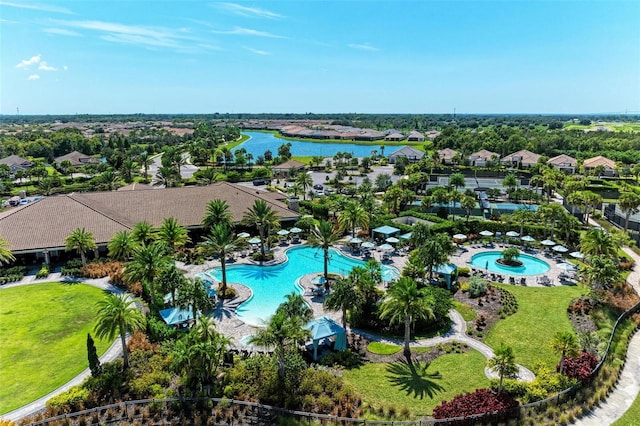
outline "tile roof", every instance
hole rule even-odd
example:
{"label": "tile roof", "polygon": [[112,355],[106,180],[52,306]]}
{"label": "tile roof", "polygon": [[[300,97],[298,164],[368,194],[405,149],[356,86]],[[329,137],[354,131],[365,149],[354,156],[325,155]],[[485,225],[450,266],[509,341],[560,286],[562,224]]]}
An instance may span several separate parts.
{"label": "tile roof", "polygon": [[410,146],[405,146],[395,151],[388,156],[391,160],[391,158],[403,157],[419,159],[423,158],[425,154],[424,152],[414,148]]}
{"label": "tile roof", "polygon": [[27,168],[32,166],[34,164],[28,160],[17,155],[10,155],[10,156],[0,159],[0,164],[5,164],[9,166],[18,166]]}
{"label": "tile roof", "polygon": [[499,158],[499,154],[490,151],[485,149],[483,149],[479,151],[470,155],[469,158],[472,159],[480,159],[491,160],[495,157],[494,156]]}
{"label": "tile roof", "polygon": [[597,156],[584,160],[583,166],[587,168],[594,168],[602,165],[606,168],[615,169],[615,162],[603,156]]}
{"label": "tile roof", "polygon": [[295,160],[289,160],[285,162],[278,165],[272,166],[272,169],[276,170],[280,170],[299,169],[305,167],[306,165],[305,163]]}
{"label": "tile roof", "polygon": [[568,155],[564,154],[559,155],[551,158],[547,161],[547,165],[548,164],[556,166],[575,167],[577,163],[576,159]]}
{"label": "tile roof", "polygon": [[445,148],[443,149],[437,151],[437,152],[440,159],[450,160],[455,156],[459,153],[458,152],[450,148]]}
{"label": "tile roof", "polygon": [[264,199],[275,212],[283,219],[296,219],[300,214],[288,209],[281,195],[258,191],[247,187],[221,182],[212,185],[190,187],[128,191],[80,193],[48,197],[20,208],[10,210],[0,215],[0,233],[10,244],[10,249],[15,252],[36,250],[43,248],[64,247],[64,238],[77,228],[84,228],[93,233],[98,244],[107,243],[116,232],[132,228],[137,222],[146,221],[157,227],[161,225],[164,218],[173,217],[181,224],[189,228],[199,228],[208,202],[215,199],[221,199],[227,202],[234,220],[239,222],[247,210],[252,206],[256,199]]}
{"label": "tile roof", "polygon": [[537,163],[541,155],[532,152],[528,150],[524,149],[513,153],[506,156],[499,160],[502,162],[506,162],[517,161],[523,164],[527,164],[532,165]]}
{"label": "tile roof", "polygon": [[77,167],[85,164],[94,163],[99,163],[99,160],[90,156],[77,151],[72,152],[61,156],[54,159],[56,163],[60,163],[63,161],[67,160],[71,162],[72,166]]}

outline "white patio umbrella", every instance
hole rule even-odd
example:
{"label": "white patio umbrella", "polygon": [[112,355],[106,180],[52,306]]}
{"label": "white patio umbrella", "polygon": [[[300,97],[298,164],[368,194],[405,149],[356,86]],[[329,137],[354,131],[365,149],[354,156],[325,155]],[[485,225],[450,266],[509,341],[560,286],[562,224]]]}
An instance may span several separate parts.
{"label": "white patio umbrella", "polygon": [[384,244],[378,247],[384,251],[393,251],[394,249],[394,247],[389,244]]}
{"label": "white patio umbrella", "polygon": [[259,237],[254,237],[249,240],[248,241],[249,244],[259,244],[261,241]]}
{"label": "white patio umbrella", "polygon": [[285,236],[289,234],[290,233],[289,231],[285,229],[282,229],[277,232],[277,235],[281,236]]}
{"label": "white patio umbrella", "polygon": [[541,240],[541,244],[547,246],[555,246],[556,244],[557,243],[551,240],[547,239],[542,241]]}
{"label": "white patio umbrella", "polygon": [[521,240],[525,242],[532,242],[536,241],[535,238],[532,237],[528,235],[521,237]]}
{"label": "white patio umbrella", "polygon": [[561,263],[557,264],[557,266],[558,268],[567,272],[574,271],[576,270],[575,266],[573,264],[564,262],[565,263]]}
{"label": "white patio umbrella", "polygon": [[243,232],[239,234],[236,236],[239,238],[249,238],[250,236],[250,234],[245,232]]}
{"label": "white patio umbrella", "polygon": [[466,240],[467,238],[468,237],[464,234],[455,234],[454,236],[453,234],[453,239],[460,240]]}
{"label": "white patio umbrella", "polygon": [[568,248],[565,247],[561,245],[557,245],[552,248],[552,250],[553,250],[560,253],[564,253],[568,252]]}
{"label": "white patio umbrella", "polygon": [[367,241],[363,243],[362,243],[361,247],[364,248],[371,248],[375,247],[375,244],[373,242]]}
{"label": "white patio umbrella", "polygon": [[348,242],[355,244],[359,244],[362,243],[362,239],[357,237],[353,238]]}
{"label": "white patio umbrella", "polygon": [[399,242],[399,239],[394,237],[389,237],[390,238],[386,238],[385,242],[386,240],[387,243],[394,244]]}
{"label": "white patio umbrella", "polygon": [[520,234],[518,232],[514,231],[508,231],[507,233],[506,231],[506,236],[509,237],[519,237]]}
{"label": "white patio umbrella", "polygon": [[577,259],[583,259],[584,257],[584,253],[583,255],[580,251],[570,252],[570,256]]}
{"label": "white patio umbrella", "polygon": [[481,235],[485,237],[490,237],[494,235],[494,233],[490,231],[486,230],[484,230],[480,232],[480,236]]}
{"label": "white patio umbrella", "polygon": [[290,229],[290,232],[293,233],[298,233],[302,232],[302,229],[301,229],[297,227],[294,227]]}

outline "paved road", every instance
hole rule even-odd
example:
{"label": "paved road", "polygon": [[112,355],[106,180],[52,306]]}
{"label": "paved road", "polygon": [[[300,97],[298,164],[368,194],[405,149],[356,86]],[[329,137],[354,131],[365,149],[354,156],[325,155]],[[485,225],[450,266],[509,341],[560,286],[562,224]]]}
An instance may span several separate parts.
{"label": "paved road", "polygon": [[[192,177],[195,172],[200,168],[190,163],[190,154],[186,153],[181,156],[186,160],[186,164],[182,165],[180,168],[181,177],[184,179],[188,179]],[[161,161],[162,155],[157,155],[159,156],[154,157],[153,161],[150,165],[148,169],[148,175],[153,179],[157,173],[158,169],[162,166]],[[141,174],[143,171],[141,168]]]}

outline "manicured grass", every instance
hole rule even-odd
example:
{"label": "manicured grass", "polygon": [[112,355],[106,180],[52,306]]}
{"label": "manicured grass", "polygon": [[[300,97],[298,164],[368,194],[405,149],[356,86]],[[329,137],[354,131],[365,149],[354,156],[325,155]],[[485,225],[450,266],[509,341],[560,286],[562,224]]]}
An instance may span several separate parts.
{"label": "manicured grass", "polygon": [[450,400],[458,394],[489,386],[489,381],[484,374],[484,368],[486,360],[479,352],[472,350],[462,354],[446,354],[433,361],[426,371],[426,374],[422,374],[423,363],[415,366],[413,371],[406,363],[397,362],[391,363],[369,363],[358,368],[345,371],[343,375],[345,382],[355,388],[367,404],[377,407],[382,405],[386,407],[393,406],[398,413],[404,407],[415,415],[430,415],[433,409],[444,400]]}
{"label": "manicured grass", "polygon": [[472,307],[466,304],[456,301],[453,302],[455,310],[457,310],[462,316],[465,321],[471,321],[476,319],[477,313]]}
{"label": "manicured grass", "polygon": [[612,426],[637,426],[640,421],[640,396],[637,396],[634,402],[631,406],[624,414],[620,419],[614,422]]}
{"label": "manicured grass", "polygon": [[400,345],[387,344],[379,342],[371,342],[367,347],[367,351],[380,355],[389,355],[394,354],[398,352],[402,349]]}
{"label": "manicured grass", "polygon": [[87,333],[92,332],[99,355],[108,348],[110,342],[99,340],[93,334],[96,311],[96,302],[104,297],[104,292],[97,288],[82,284],[44,283],[0,290],[0,383],[0,414],[7,412],[24,405],[48,393],[70,380],[88,366],[86,345]]}
{"label": "manicured grass", "polygon": [[589,291],[583,286],[567,286],[546,288],[536,287],[523,287],[501,284],[493,284],[509,290],[517,298],[519,306],[518,312],[497,323],[488,334],[485,343],[494,349],[503,343],[512,347],[516,358],[516,362],[530,368],[539,360],[554,368],[560,357],[551,349],[550,344],[556,332],[563,331],[574,331],[568,316],[567,307],[572,300]]}

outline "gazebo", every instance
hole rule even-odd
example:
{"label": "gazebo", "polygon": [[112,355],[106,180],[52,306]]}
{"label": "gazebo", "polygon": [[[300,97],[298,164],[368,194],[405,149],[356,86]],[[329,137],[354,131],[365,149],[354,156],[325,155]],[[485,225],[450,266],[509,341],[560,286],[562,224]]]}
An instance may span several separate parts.
{"label": "gazebo", "polygon": [[375,238],[375,234],[379,234],[383,235],[385,240],[391,236],[396,234],[400,232],[400,229],[391,226],[385,225],[380,227],[379,227],[372,230],[372,238],[376,239]]}
{"label": "gazebo", "polygon": [[180,327],[189,322],[193,320],[193,312],[190,310],[184,310],[177,307],[172,307],[160,311],[159,313],[162,318],[167,325],[171,325],[173,326]]}
{"label": "gazebo", "polygon": [[313,343],[313,359],[316,360],[318,355],[317,351],[318,347],[323,340],[333,341],[333,349],[338,350],[346,350],[346,330],[335,321],[325,316],[309,321],[305,326],[306,329],[310,330]]}
{"label": "gazebo", "polygon": [[448,289],[450,289],[452,283],[457,275],[457,266],[451,263],[446,263],[433,267],[433,273],[437,274],[445,280]]}

